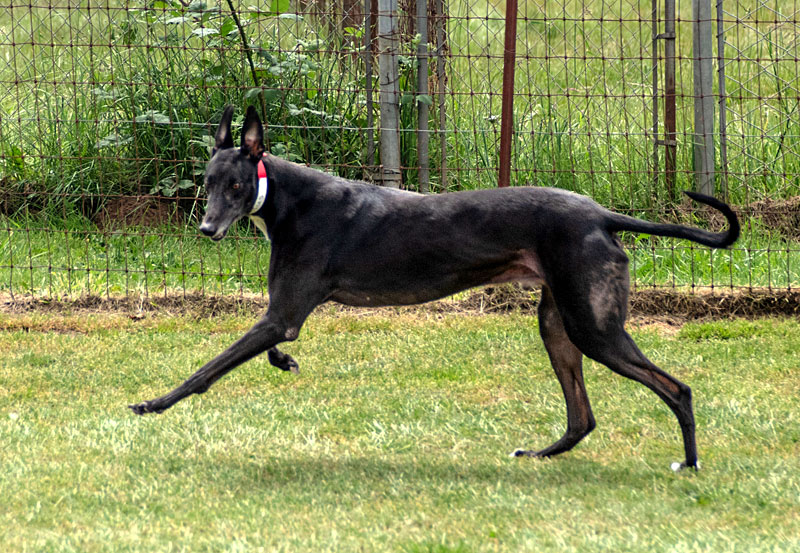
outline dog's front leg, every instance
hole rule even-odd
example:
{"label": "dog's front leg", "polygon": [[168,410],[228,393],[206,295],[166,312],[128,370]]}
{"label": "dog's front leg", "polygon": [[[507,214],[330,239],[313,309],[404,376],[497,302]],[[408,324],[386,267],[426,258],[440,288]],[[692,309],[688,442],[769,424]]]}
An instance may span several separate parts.
{"label": "dog's front leg", "polygon": [[[158,398],[129,406],[136,414],[159,413],[169,408],[177,402],[190,395],[203,393],[216,381],[237,366],[267,350],[278,352],[275,345],[281,342],[295,340],[299,332],[300,324],[294,326],[278,323],[268,314],[241,338],[219,355],[202,367],[179,386],[167,394]],[[286,359],[281,360],[287,365]]]}

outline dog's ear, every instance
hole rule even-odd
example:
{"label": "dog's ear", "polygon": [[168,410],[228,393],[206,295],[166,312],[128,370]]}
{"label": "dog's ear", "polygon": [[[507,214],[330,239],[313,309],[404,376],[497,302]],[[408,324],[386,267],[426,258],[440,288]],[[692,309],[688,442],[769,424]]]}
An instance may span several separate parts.
{"label": "dog's ear", "polygon": [[249,154],[252,158],[257,160],[261,158],[265,150],[263,139],[263,128],[257,112],[256,108],[251,105],[247,109],[245,121],[242,130],[242,141],[241,148],[244,153]]}
{"label": "dog's ear", "polygon": [[229,105],[225,108],[215,136],[215,145],[211,152],[211,158],[215,155],[218,150],[223,149],[232,148],[234,145],[231,130],[231,125],[234,109],[234,107]]}

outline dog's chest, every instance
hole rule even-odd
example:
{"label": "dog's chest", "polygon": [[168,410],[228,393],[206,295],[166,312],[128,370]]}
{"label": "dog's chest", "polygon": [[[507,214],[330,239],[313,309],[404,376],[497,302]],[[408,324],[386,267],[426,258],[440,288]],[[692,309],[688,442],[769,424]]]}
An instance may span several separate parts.
{"label": "dog's chest", "polygon": [[269,236],[267,230],[266,224],[263,218],[259,216],[255,215],[250,215],[249,217],[250,219],[260,231],[264,234],[265,238],[269,240]]}

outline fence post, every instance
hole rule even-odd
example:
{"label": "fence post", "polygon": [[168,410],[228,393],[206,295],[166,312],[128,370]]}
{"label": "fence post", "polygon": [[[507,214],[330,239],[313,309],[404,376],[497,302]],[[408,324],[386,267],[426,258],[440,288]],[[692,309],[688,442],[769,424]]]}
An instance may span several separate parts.
{"label": "fence post", "polygon": [[665,106],[665,115],[664,119],[665,131],[665,172],[668,202],[674,201],[676,197],[675,187],[676,175],[677,131],[676,116],[676,59],[675,0],[665,0],[664,52],[665,62],[664,80],[665,90],[664,96]]}
{"label": "fence post", "polygon": [[427,0],[416,0],[417,29],[420,39],[417,47],[418,69],[417,75],[418,93],[417,101],[418,115],[418,156],[419,172],[418,176],[420,192],[425,193],[429,192],[429,135],[428,127],[429,109],[428,82],[428,35]]}
{"label": "fence post", "polygon": [[720,163],[721,171],[720,180],[722,197],[728,202],[728,187],[727,132],[727,119],[725,60],[724,21],[723,0],[717,0],[716,6],[717,24],[718,73],[720,143]]}
{"label": "fence post", "polygon": [[372,6],[374,0],[364,0],[364,50],[365,72],[366,113],[367,125],[367,154],[366,158],[367,172],[371,178],[374,174],[375,162],[374,127],[373,100],[373,85],[372,81],[373,77],[373,43],[372,30],[374,22]]}
{"label": "fence post", "polygon": [[398,0],[378,0],[378,29],[380,104],[380,143],[381,169],[379,179],[382,185],[392,188],[399,188],[401,183],[399,137],[399,71]]}
{"label": "fence post", "polygon": [[448,187],[447,174],[447,148],[446,125],[447,121],[445,99],[446,87],[445,56],[446,42],[444,4],[444,0],[435,0],[434,6],[436,14],[436,54],[437,58],[436,65],[436,71],[438,87],[438,108],[439,124],[438,133],[440,140],[440,184],[442,191],[447,191]]}
{"label": "fence post", "polygon": [[500,151],[499,164],[498,187],[509,187],[510,179],[511,151],[513,128],[513,101],[514,87],[517,16],[517,0],[506,0],[506,15],[502,95],[501,124]]}
{"label": "fence post", "polygon": [[652,190],[651,199],[658,192],[659,172],[659,113],[658,90],[658,42],[659,38],[658,17],[658,0],[651,0],[651,17],[652,21],[651,25],[652,39],[651,51],[652,57],[651,63],[652,73],[652,130],[653,140],[652,163]]}
{"label": "fence post", "polygon": [[714,124],[712,48],[711,0],[692,0],[693,20],[693,66],[694,88],[694,119],[695,123],[694,140],[695,184],[697,192],[713,196],[715,171],[714,162]]}

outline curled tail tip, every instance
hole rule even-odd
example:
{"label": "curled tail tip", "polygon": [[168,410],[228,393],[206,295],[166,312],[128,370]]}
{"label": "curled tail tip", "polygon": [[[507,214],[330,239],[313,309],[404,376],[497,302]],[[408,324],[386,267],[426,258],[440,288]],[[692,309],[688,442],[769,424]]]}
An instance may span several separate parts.
{"label": "curled tail tip", "polygon": [[683,190],[684,194],[695,201],[711,206],[721,212],[726,218],[730,227],[724,237],[724,243],[716,247],[728,248],[738,239],[741,231],[739,220],[736,214],[727,203],[723,202],[712,196],[688,190]]}

